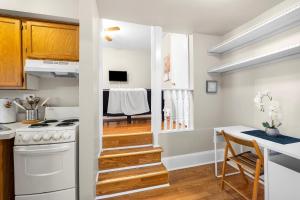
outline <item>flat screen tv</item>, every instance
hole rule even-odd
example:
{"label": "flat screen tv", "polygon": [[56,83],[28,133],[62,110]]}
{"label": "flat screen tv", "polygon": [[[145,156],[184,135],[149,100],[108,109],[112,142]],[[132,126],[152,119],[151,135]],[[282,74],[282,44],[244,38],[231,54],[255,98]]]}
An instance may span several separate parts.
{"label": "flat screen tv", "polygon": [[127,71],[109,71],[109,81],[114,81],[127,82]]}

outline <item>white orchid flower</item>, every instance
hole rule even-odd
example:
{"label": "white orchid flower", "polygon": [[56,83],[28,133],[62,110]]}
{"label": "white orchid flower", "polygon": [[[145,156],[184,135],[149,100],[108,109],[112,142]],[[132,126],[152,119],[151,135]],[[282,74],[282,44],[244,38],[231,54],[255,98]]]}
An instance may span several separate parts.
{"label": "white orchid flower", "polygon": [[262,96],[268,96],[269,94],[269,90],[267,89],[262,92]]}
{"label": "white orchid flower", "polygon": [[270,103],[269,110],[277,112],[279,111],[280,106],[278,101],[271,101]]}
{"label": "white orchid flower", "polygon": [[[269,103],[268,112],[269,110],[268,114],[271,121],[272,122],[268,124],[272,124],[269,126],[275,128],[280,127],[282,123],[280,121],[281,116],[279,112],[280,112],[280,105],[278,101],[274,101],[268,90],[266,90],[262,92],[258,92],[254,99],[254,102],[256,106],[261,112],[265,112],[265,106],[267,102],[263,100],[266,98],[268,101]],[[265,124],[264,127],[266,127]]]}

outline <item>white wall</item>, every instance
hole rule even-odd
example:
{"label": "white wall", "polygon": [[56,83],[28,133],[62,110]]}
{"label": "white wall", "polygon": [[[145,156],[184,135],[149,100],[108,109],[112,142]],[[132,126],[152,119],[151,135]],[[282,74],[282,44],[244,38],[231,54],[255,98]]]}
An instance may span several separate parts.
{"label": "white wall", "polygon": [[0,98],[6,98],[4,97],[15,98],[22,98],[24,94],[35,94],[35,95],[43,98],[50,97],[50,101],[49,99],[48,104],[50,106],[78,106],[79,104],[79,83],[78,79],[65,78],[45,79],[44,78],[39,80],[39,90],[0,90]]}
{"label": "white wall", "polygon": [[[253,100],[256,92],[268,88],[272,93],[274,98],[278,100],[282,105],[283,119],[283,125],[280,129],[282,132],[291,135],[299,136],[300,125],[298,121],[298,115],[300,111],[300,56],[296,56],[276,62],[260,65],[255,68],[227,73],[221,76],[213,77],[206,72],[209,67],[228,62],[232,62],[240,59],[262,54],[300,41],[300,27],[295,27],[291,29],[264,40],[228,53],[222,56],[214,56],[208,55],[207,50],[220,41],[221,37],[198,34],[193,34],[194,74],[194,105],[195,131],[191,132],[183,132],[164,134],[159,134],[159,142],[164,150],[164,157],[179,155],[210,150],[213,148],[213,140],[212,136],[214,127],[242,124],[255,127],[261,128],[261,122],[266,119],[264,114],[257,112]],[[221,38],[228,38],[247,29],[255,24],[264,20],[290,6],[299,0],[288,0],[246,24],[245,24]],[[210,79],[219,80],[219,89],[218,94],[213,94],[209,95],[205,93],[205,81]]]}
{"label": "white wall", "polygon": [[100,138],[100,116],[102,116],[100,103],[102,106],[102,92],[98,92],[102,90],[102,82],[100,82],[101,62],[100,46],[101,36],[100,29],[101,31],[101,22],[97,8],[96,0],[79,0],[79,10],[80,32],[80,60],[79,64],[80,68],[79,83],[79,99],[80,109],[79,150],[79,200],[94,200],[96,195],[96,177],[98,169],[98,158],[100,147],[99,136]]}
{"label": "white wall", "polygon": [[220,41],[221,37],[201,34],[193,34],[190,48],[193,55],[193,59],[191,65],[193,65],[194,73],[193,72],[194,86],[194,132],[160,133],[159,137],[159,144],[163,147],[164,151],[163,156],[165,157],[185,154],[210,150],[213,149],[213,128],[216,127],[221,126],[222,112],[222,88],[219,88],[218,94],[206,94],[206,80],[216,80],[221,81],[220,76],[212,76],[206,72],[211,65],[216,65],[220,64],[219,58],[207,55],[207,49]]}
{"label": "white wall", "polygon": [[[169,76],[165,73],[164,72],[163,84],[162,88],[172,88],[185,89],[190,88],[189,85],[189,64],[188,35],[186,34],[166,33],[163,38],[162,47],[163,60],[164,58],[165,60],[168,55],[170,58],[170,71]],[[168,76],[170,80],[165,80]]]}
{"label": "white wall", "polygon": [[[223,125],[242,124],[255,127],[262,129],[261,123],[268,119],[268,114],[258,112],[253,102],[254,97],[257,92],[268,89],[272,94],[274,99],[280,102],[282,109],[282,127],[279,128],[283,133],[300,137],[299,131],[300,127],[298,114],[300,111],[300,55],[269,63],[261,64],[253,68],[235,72],[225,73],[222,78],[223,100],[223,116],[228,116],[223,119]],[[292,44],[300,43],[300,27],[298,26],[277,34],[269,38],[257,42],[227,54],[222,57],[222,63],[229,62],[270,52],[283,47],[286,47]],[[255,21],[263,20],[263,17],[267,18],[281,11],[296,1],[287,0],[277,7],[258,17]],[[237,33],[246,29],[254,23],[252,21],[233,31],[233,33]]]}
{"label": "white wall", "polygon": [[188,52],[189,54],[188,47],[188,35],[182,34],[171,34],[171,68],[172,78],[175,84],[176,89],[177,88],[189,88],[189,63]]}
{"label": "white wall", "polygon": [[[103,48],[103,64],[104,70],[103,68],[104,87],[105,89],[112,88],[120,87],[133,88],[151,88],[151,56],[150,51],[142,50],[117,49],[117,48]],[[127,71],[128,82],[109,82],[109,70],[123,71]]]}

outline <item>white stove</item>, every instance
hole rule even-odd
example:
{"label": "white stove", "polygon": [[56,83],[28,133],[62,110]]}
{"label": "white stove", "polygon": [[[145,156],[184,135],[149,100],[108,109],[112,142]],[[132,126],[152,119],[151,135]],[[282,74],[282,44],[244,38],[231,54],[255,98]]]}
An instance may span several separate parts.
{"label": "white stove", "polygon": [[76,141],[79,125],[79,120],[75,118],[74,119],[62,120],[46,120],[36,124],[30,125],[26,127],[22,128],[16,130],[15,142],[15,146],[26,145],[50,144],[70,142]]}
{"label": "white stove", "polygon": [[14,153],[15,173],[15,199],[18,200],[67,200],[76,200],[77,196],[78,158],[78,147],[79,113],[78,107],[52,107],[46,109],[45,114],[46,120],[39,123],[22,128],[16,130]]}

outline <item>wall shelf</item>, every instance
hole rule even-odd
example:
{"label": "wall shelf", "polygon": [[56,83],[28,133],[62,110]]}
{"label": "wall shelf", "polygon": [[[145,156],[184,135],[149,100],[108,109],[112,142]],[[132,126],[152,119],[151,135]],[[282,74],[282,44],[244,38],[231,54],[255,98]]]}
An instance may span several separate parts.
{"label": "wall shelf", "polygon": [[300,53],[300,43],[296,43],[298,44],[293,45],[274,51],[258,56],[253,57],[245,59],[235,62],[209,68],[208,72],[211,73],[220,73],[235,70],[240,69],[254,65],[265,63],[275,60],[276,60],[289,56],[295,55]]}
{"label": "wall shelf", "polygon": [[272,17],[270,18],[266,21],[262,23],[258,24],[254,26],[248,30],[232,37],[227,40],[208,50],[209,53],[223,53],[230,50],[238,47],[257,39],[267,35],[270,35],[276,31],[288,26],[296,22],[300,21],[300,1],[293,6],[293,7],[286,10],[280,14]]}

